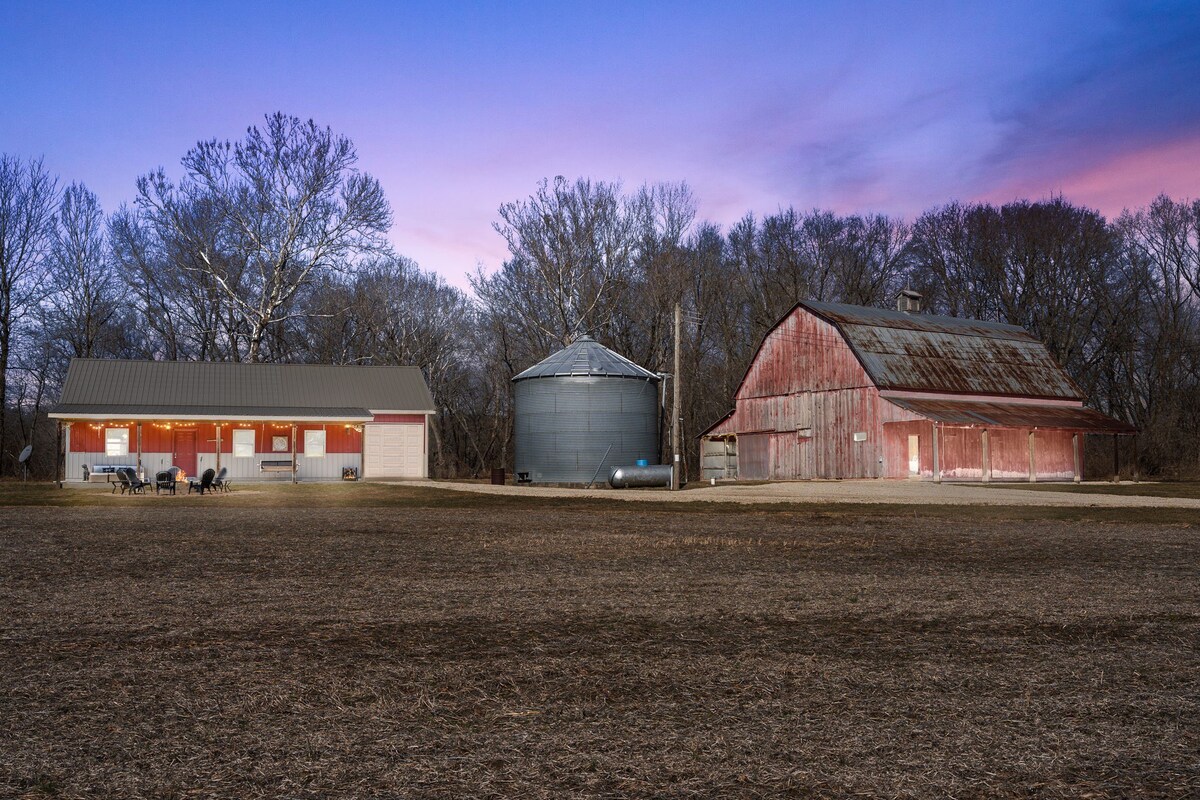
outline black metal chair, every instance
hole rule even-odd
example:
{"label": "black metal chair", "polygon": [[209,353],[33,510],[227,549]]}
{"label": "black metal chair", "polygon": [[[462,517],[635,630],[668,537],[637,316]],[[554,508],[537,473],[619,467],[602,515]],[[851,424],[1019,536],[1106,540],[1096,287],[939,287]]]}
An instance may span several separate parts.
{"label": "black metal chair", "polygon": [[144,494],[145,487],[153,485],[150,482],[141,480],[134,469],[129,467],[116,470],[121,484],[121,493],[140,494]]}
{"label": "black metal chair", "polygon": [[194,488],[202,495],[207,491],[212,489],[216,471],[210,468],[205,470],[200,479],[198,480],[193,479],[189,480],[188,489],[189,495]]}
{"label": "black metal chair", "polygon": [[155,479],[155,491],[157,495],[164,490],[169,491],[172,495],[176,494],[176,481],[175,474],[169,470],[165,470],[157,473]]}

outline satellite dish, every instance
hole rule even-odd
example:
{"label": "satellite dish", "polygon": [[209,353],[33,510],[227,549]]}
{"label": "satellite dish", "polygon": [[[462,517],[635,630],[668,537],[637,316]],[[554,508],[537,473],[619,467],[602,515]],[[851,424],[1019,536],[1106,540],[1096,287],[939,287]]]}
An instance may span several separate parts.
{"label": "satellite dish", "polygon": [[31,456],[32,450],[32,445],[28,445],[24,447],[19,456],[18,461],[22,465],[24,473],[24,480],[28,481],[28,466],[27,462]]}

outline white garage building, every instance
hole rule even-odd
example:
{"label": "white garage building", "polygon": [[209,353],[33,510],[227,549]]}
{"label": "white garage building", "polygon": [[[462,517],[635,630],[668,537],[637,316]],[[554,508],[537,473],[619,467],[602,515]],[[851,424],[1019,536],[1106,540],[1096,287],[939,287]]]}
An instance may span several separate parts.
{"label": "white garage building", "polygon": [[416,367],[315,365],[74,359],[69,367],[60,402],[49,415],[61,424],[60,478],[68,481],[105,480],[116,466],[130,466],[150,477],[173,466],[190,475],[201,475],[205,469],[226,470],[229,479],[340,480],[349,473],[367,479],[415,479],[429,476],[429,419],[436,409],[422,372]]}

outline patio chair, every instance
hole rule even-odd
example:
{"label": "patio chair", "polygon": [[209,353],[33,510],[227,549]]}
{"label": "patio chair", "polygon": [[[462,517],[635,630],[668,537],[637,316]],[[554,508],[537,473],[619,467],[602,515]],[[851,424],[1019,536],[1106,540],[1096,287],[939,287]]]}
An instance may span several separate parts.
{"label": "patio chair", "polygon": [[112,489],[110,493],[115,493],[119,487],[122,495],[128,491],[132,492],[130,480],[124,469],[116,470],[117,481],[112,482]]}
{"label": "patio chair", "polygon": [[207,491],[212,489],[216,473],[212,468],[206,469],[199,480],[190,479],[188,485],[188,493],[190,494],[193,489],[197,489],[202,496]]}
{"label": "patio chair", "polygon": [[131,467],[128,467],[117,470],[118,477],[121,483],[121,492],[123,495],[127,491],[131,494],[139,493],[144,494],[145,487],[150,486],[151,482],[141,480],[137,475],[136,471]]}
{"label": "patio chair", "polygon": [[214,479],[212,484],[213,488],[225,492],[230,491],[230,483],[227,477],[228,469],[227,467],[222,467]]}
{"label": "patio chair", "polygon": [[176,483],[175,474],[168,470],[164,470],[157,473],[155,477],[155,491],[157,495],[163,490],[168,490],[173,496],[176,492]]}

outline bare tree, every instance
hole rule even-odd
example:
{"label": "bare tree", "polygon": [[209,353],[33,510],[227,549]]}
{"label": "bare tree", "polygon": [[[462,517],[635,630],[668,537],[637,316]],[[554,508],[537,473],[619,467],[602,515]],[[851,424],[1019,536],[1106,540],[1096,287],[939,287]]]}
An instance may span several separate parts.
{"label": "bare tree", "polygon": [[[357,153],[350,140],[314,123],[277,113],[267,117],[264,129],[252,126],[242,142],[203,141],[183,157],[186,176],[177,186],[169,181],[161,169],[138,179],[138,206],[156,230],[171,231],[173,244],[185,252],[178,266],[219,293],[230,317],[245,334],[230,355],[252,361],[263,360],[265,343],[273,328],[304,314],[296,299],[300,292],[327,272],[346,270],[354,259],[385,249],[384,235],[390,224],[390,210],[378,181],[356,169]],[[194,219],[210,213],[217,219],[216,237],[200,234]]]}
{"label": "bare tree", "polygon": [[12,156],[0,154],[0,475],[4,472],[3,461],[7,449],[5,416],[8,406],[8,373],[18,327],[33,310],[41,299],[45,275],[44,259],[53,241],[54,229],[54,214],[58,195],[57,180],[47,172],[41,160],[24,161]]}
{"label": "bare tree", "polygon": [[58,221],[48,260],[47,298],[43,312],[43,323],[65,357],[93,357],[99,355],[120,355],[124,349],[122,326],[112,324],[122,318],[127,305],[122,296],[124,289],[114,267],[105,237],[105,219],[96,196],[81,184],[73,183],[64,192],[59,206]]}
{"label": "bare tree", "polygon": [[576,335],[606,325],[632,266],[637,234],[637,209],[634,202],[621,196],[619,184],[581,180],[571,183],[561,176],[551,182],[543,180],[530,198],[501,205],[495,229],[506,241],[511,257],[494,276],[476,275],[471,284],[483,303],[510,313],[511,323],[542,351],[570,342]]}

